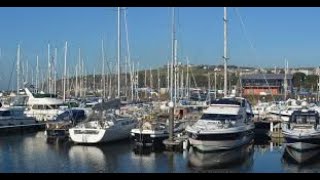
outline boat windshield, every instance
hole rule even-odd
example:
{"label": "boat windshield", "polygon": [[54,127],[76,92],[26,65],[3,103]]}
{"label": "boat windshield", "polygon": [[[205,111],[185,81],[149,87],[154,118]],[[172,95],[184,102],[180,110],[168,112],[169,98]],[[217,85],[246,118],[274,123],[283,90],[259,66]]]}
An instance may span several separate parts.
{"label": "boat windshield", "polygon": [[292,119],[292,122],[299,124],[313,124],[317,123],[317,119],[316,116],[311,116],[301,115],[299,116],[294,116],[296,117]]}
{"label": "boat windshield", "polygon": [[220,121],[228,120],[232,120],[234,121],[243,117],[240,115],[235,115],[219,114],[203,114],[201,118],[201,120],[222,120]]}

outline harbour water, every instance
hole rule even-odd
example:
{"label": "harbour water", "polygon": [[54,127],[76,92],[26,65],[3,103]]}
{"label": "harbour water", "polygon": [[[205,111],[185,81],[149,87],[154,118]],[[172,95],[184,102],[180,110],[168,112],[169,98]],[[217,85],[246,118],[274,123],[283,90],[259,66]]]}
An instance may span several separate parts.
{"label": "harbour water", "polygon": [[224,151],[209,153],[200,153],[191,148],[189,151],[179,152],[174,152],[147,150],[141,151],[135,150],[130,140],[99,145],[77,145],[67,140],[55,139],[48,141],[43,131],[29,132],[0,135],[0,172],[15,173],[93,173],[138,173],[142,172],[149,173],[185,173],[194,172],[213,173],[217,172],[222,173],[236,172],[261,173],[311,172],[320,172],[320,159],[316,158],[319,154],[319,150],[315,150],[304,153],[299,152],[286,148],[284,144],[279,140],[267,140],[258,142],[230,151]]}

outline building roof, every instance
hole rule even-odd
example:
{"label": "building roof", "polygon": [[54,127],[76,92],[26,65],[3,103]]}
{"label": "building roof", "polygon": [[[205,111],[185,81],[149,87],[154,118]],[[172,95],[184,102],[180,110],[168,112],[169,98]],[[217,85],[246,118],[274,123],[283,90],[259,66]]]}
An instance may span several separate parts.
{"label": "building roof", "polygon": [[[243,80],[262,80],[260,79],[265,80],[263,79],[271,80],[275,80],[282,79],[280,80],[284,79],[285,75],[283,74],[251,74],[249,75],[245,75],[240,78]],[[287,74],[286,76],[288,76],[285,78],[291,80],[293,77],[293,75],[291,74]]]}

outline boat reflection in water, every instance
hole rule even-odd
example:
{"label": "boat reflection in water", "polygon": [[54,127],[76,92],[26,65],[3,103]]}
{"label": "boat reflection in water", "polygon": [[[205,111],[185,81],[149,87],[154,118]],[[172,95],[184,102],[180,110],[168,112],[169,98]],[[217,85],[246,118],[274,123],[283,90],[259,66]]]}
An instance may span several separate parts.
{"label": "boat reflection in water", "polygon": [[288,172],[320,172],[320,156],[319,158],[320,152],[320,148],[310,150],[306,151],[299,151],[287,146],[283,154],[282,158],[282,162],[284,169]]}
{"label": "boat reflection in water", "polygon": [[85,169],[83,170],[91,169],[89,170],[90,172],[92,167],[94,167],[99,173],[99,168],[106,167],[106,161],[105,156],[101,148],[100,148],[96,146],[88,146],[74,145],[70,147],[69,152],[70,165],[71,167],[73,166],[78,168],[76,169]]}
{"label": "boat reflection in water", "polygon": [[251,143],[231,150],[215,151],[203,153],[198,151],[194,148],[190,148],[189,152],[188,163],[190,167],[201,172],[245,172],[250,170],[253,164],[253,158],[254,148],[253,143]]}
{"label": "boat reflection in water", "polygon": [[89,145],[91,146],[86,145],[72,144],[69,150],[68,154],[69,160],[68,158],[69,167],[71,172],[87,172],[91,173],[100,172],[115,172],[119,171],[122,172],[123,168],[127,168],[127,164],[129,164],[129,160],[125,160],[127,155],[128,150],[131,148],[128,139],[123,141],[119,141],[115,142],[111,145]]}

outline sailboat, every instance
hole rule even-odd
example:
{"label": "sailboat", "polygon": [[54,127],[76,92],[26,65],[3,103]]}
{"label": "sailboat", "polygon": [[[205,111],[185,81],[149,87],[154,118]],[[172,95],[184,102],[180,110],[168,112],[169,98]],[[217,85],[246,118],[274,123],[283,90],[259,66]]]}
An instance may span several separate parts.
{"label": "sailboat", "polygon": [[[118,98],[104,102],[103,98],[93,109],[94,111],[86,122],[80,123],[74,127],[69,129],[69,134],[72,141],[76,143],[83,143],[88,144],[108,142],[129,138],[131,129],[135,128],[137,124],[137,120],[129,117],[119,116],[113,111],[110,112],[110,110],[120,107],[120,8],[118,8]],[[94,113],[97,109],[100,113]]]}
{"label": "sailboat", "polygon": [[69,129],[69,134],[72,141],[76,143],[82,143],[89,144],[109,142],[124,139],[129,138],[131,129],[136,128],[137,121],[128,117],[123,117],[115,115],[116,114],[104,111],[103,113],[98,116],[95,114],[90,117],[90,121],[85,121],[87,122],[80,123],[74,127]]}
{"label": "sailboat", "polygon": [[203,111],[203,115],[196,123],[191,126],[187,126],[186,131],[188,135],[190,145],[194,147],[200,151],[207,151],[226,150],[233,149],[238,147],[249,143],[253,140],[254,132],[253,114],[252,109],[250,102],[246,99],[242,97],[228,96],[227,85],[227,35],[226,31],[227,27],[227,10],[228,9],[224,8],[224,80],[224,97],[220,99],[216,99],[211,102],[208,108]]}
{"label": "sailboat", "polygon": [[[163,146],[163,141],[169,138],[169,129],[170,123],[163,122],[159,121],[160,117],[157,117],[158,119],[151,122],[142,122],[138,128],[132,129],[131,136],[134,141],[136,146],[143,147],[156,147]],[[177,87],[177,67],[176,69],[177,63],[177,41],[175,38],[175,11],[173,7],[172,20],[172,57],[171,76],[169,76],[170,80],[170,89],[171,101],[173,98],[176,105],[178,99],[177,92],[178,88]],[[175,121],[173,124],[173,134],[177,135],[185,129],[187,122],[181,121]],[[160,109],[169,110],[167,104],[160,105]],[[168,72],[169,75],[169,69]]]}

